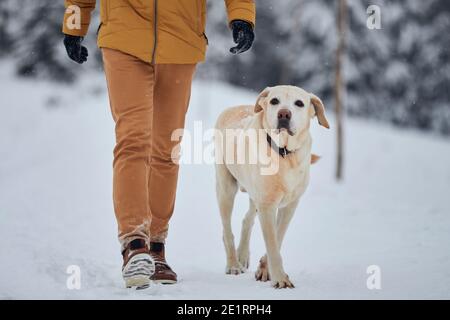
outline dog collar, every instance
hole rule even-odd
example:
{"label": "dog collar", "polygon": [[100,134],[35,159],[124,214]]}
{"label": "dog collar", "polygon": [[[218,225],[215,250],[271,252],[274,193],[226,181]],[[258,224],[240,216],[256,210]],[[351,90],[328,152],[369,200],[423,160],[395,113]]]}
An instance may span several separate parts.
{"label": "dog collar", "polygon": [[267,141],[273,150],[274,150],[283,158],[284,158],[288,155],[292,153],[293,152],[289,151],[286,147],[281,148],[278,146],[276,144],[272,139],[269,134],[266,134],[267,138]]}

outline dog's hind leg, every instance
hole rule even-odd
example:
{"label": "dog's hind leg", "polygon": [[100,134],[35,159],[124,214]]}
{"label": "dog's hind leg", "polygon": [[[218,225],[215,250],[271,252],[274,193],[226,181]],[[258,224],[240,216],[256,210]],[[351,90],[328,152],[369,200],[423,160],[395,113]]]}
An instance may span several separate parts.
{"label": "dog's hind leg", "polygon": [[248,269],[249,265],[249,260],[250,254],[249,250],[250,240],[252,230],[257,211],[256,207],[253,201],[249,197],[249,208],[247,213],[244,219],[243,218],[242,226],[240,242],[238,249],[238,261],[244,268]]}
{"label": "dog's hind leg", "polygon": [[229,274],[239,274],[244,272],[246,270],[238,263],[234,241],[234,236],[232,232],[231,219],[234,201],[238,188],[237,182],[227,169],[225,165],[221,164],[216,164],[216,193],[223,226],[223,239],[227,258],[226,273]]}

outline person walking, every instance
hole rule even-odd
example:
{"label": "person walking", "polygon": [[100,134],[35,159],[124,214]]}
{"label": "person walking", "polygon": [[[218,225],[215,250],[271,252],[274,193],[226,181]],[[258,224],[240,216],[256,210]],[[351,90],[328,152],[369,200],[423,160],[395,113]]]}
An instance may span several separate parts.
{"label": "person walking", "polygon": [[[171,140],[172,131],[184,127],[190,98],[192,82],[197,63],[204,61],[208,40],[205,33],[206,15],[206,0],[100,0],[101,23],[98,32],[98,45],[101,49],[112,115],[115,122],[116,145],[114,151],[113,174],[113,195],[114,209],[118,225],[118,233],[123,259],[122,274],[127,287],[145,288],[152,281],[164,284],[177,283],[177,275],[165,260],[165,242],[168,232],[168,225],[174,210],[179,166],[173,160],[172,151],[179,143]],[[96,0],[65,0],[66,11],[63,24],[64,44],[69,58],[80,64],[87,61],[88,51],[82,42],[88,31],[92,12],[96,6]],[[236,46],[230,49],[231,54],[240,54],[250,49],[254,40],[255,12],[255,0],[225,0],[229,23]]]}

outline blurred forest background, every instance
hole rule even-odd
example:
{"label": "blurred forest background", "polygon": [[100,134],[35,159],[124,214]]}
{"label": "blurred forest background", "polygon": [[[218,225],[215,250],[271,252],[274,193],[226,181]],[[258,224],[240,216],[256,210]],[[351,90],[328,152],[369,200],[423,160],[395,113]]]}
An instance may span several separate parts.
{"label": "blurred forest background", "polygon": [[[345,108],[348,114],[390,122],[398,126],[409,127],[450,135],[450,0],[398,0],[386,1],[348,0],[348,26],[344,73],[346,91]],[[337,1],[319,0],[257,0],[257,37],[253,50],[245,55],[235,57],[228,53],[228,48],[232,46],[231,35],[227,27],[223,0],[208,0],[209,9],[207,33],[209,38],[208,62],[201,65],[198,75],[198,79],[219,80],[256,90],[275,84],[291,84],[301,86],[323,97],[327,105],[333,105],[333,89],[337,40],[336,23]],[[63,0],[0,0],[0,59],[8,59],[13,62],[18,76],[70,83],[77,80],[77,76],[84,68],[70,62],[66,56],[62,45],[61,22],[64,10]],[[98,23],[97,11],[89,35],[85,41],[91,52],[90,70],[94,66],[101,73],[101,60],[95,42],[95,33]],[[366,26],[368,15],[366,11],[369,5],[380,5],[382,30],[369,30]]]}

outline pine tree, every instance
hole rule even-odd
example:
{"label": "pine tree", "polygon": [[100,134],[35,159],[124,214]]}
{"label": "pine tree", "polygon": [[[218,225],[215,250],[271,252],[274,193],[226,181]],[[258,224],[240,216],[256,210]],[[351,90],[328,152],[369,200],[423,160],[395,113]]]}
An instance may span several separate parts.
{"label": "pine tree", "polygon": [[448,31],[450,29],[449,6],[448,1],[439,0],[421,1],[408,1],[404,0],[380,2],[382,17],[382,30],[370,30],[364,27],[365,23],[362,13],[371,2],[353,0],[351,21],[350,58],[348,71],[349,109],[352,114],[371,117],[386,121],[390,121],[398,125],[415,127],[427,130],[434,129],[448,134],[450,123],[450,92],[449,47],[450,39]]}
{"label": "pine tree", "polygon": [[[75,72],[78,67],[67,58],[62,42],[63,38],[61,23],[65,8],[63,1],[45,0],[23,0],[19,1],[13,0],[1,0],[0,5],[0,56],[7,54],[14,61],[18,75],[26,77],[39,77],[66,82],[75,80]],[[93,30],[94,25],[85,40],[92,52],[96,52],[95,37]],[[96,56],[92,53],[91,60]],[[94,17],[93,24],[97,21]]]}
{"label": "pine tree", "polygon": [[11,53],[13,48],[13,42],[14,44],[13,37],[11,28],[12,18],[14,13],[11,6],[12,2],[8,0],[3,0],[5,1],[0,2],[0,57],[4,57]]}

